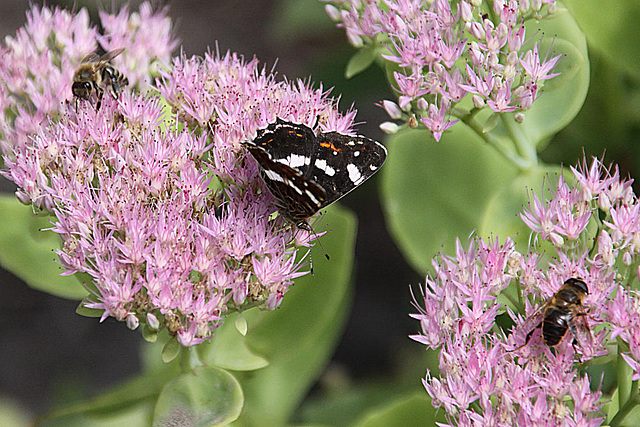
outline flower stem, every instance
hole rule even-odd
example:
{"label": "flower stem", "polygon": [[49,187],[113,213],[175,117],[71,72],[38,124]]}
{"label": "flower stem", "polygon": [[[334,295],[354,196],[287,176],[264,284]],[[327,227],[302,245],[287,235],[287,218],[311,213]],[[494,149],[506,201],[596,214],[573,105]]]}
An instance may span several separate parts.
{"label": "flower stem", "polygon": [[196,346],[186,347],[182,349],[181,353],[180,366],[183,371],[187,372],[193,371],[193,369],[199,366],[206,366],[200,359]]}
{"label": "flower stem", "polygon": [[535,144],[530,139],[528,135],[524,132],[522,127],[514,120],[513,115],[502,114],[500,117],[511,138],[515,145],[517,150],[520,154],[520,158],[524,160],[528,165],[527,169],[531,169],[538,163],[538,159]]}
{"label": "flower stem", "polygon": [[617,378],[618,400],[621,407],[630,399],[631,391],[631,378],[633,373],[631,369],[622,356],[619,353],[618,357],[616,373],[617,373]]}
{"label": "flower stem", "polygon": [[[612,419],[609,424],[612,427],[616,427],[625,425],[629,425],[624,423],[623,423],[628,414],[635,408],[640,404],[640,399],[636,393],[634,397],[635,398],[627,400],[623,406],[619,410],[615,416]],[[637,381],[632,382],[637,383]],[[637,389],[637,385],[635,383],[636,387]]]}
{"label": "flower stem", "polygon": [[520,130],[517,134],[517,140],[514,130],[509,129],[514,141],[515,145],[527,154],[527,157],[520,156],[514,149],[503,142],[490,132],[485,132],[482,125],[478,121],[474,120],[474,113],[458,114],[452,114],[457,117],[471,129],[481,138],[495,149],[504,157],[512,163],[521,171],[525,171],[531,169],[537,162],[537,157],[534,147],[533,152],[534,158],[532,160],[530,150],[523,150],[526,146],[530,145],[524,135]]}

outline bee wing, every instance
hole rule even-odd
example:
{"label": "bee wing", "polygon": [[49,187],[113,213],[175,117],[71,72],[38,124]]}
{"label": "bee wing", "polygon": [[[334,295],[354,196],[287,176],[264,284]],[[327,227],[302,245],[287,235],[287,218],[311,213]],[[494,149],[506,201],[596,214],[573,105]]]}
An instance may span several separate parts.
{"label": "bee wing", "polygon": [[82,58],[81,62],[82,64],[91,62],[95,62],[99,60],[101,58],[94,52],[92,53],[91,53]]}
{"label": "bee wing", "polygon": [[100,62],[104,63],[108,62],[116,57],[122,53],[125,49],[126,48],[118,48],[105,53],[105,54],[100,57],[99,60]]}

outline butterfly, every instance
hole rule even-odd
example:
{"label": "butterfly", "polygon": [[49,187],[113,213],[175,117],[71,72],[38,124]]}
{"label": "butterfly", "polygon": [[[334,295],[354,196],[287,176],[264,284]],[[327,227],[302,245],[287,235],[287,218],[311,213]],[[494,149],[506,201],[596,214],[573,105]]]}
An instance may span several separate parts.
{"label": "butterfly", "polygon": [[260,174],[268,189],[275,197],[278,210],[282,216],[302,229],[311,230],[307,220],[321,209],[336,201],[350,192],[376,173],[386,160],[387,150],[381,143],[366,137],[348,135],[337,132],[322,132],[316,135],[309,126],[290,122],[277,118],[275,122],[257,131],[257,135],[253,141],[243,143],[260,166]]}

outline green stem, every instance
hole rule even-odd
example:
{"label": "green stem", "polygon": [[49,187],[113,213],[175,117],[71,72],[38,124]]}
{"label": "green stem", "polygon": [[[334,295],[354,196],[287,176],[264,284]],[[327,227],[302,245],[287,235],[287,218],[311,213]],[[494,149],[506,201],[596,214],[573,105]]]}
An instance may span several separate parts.
{"label": "green stem", "polygon": [[630,399],[631,395],[631,379],[633,372],[620,353],[619,355],[618,353],[616,373],[617,377],[618,399],[621,407]]}
{"label": "green stem", "polygon": [[519,169],[523,171],[531,168],[532,166],[530,161],[521,157],[512,149],[503,143],[491,133],[485,132],[481,124],[474,120],[474,114],[457,114],[453,111],[453,115],[457,117],[471,129],[481,138],[499,152],[503,156],[512,163]]}
{"label": "green stem", "polygon": [[194,370],[194,368],[205,365],[200,359],[199,355],[196,348],[198,346],[190,346],[182,349],[181,353],[180,366],[182,371],[186,372],[190,372]]}
{"label": "green stem", "polygon": [[516,148],[520,155],[529,166],[529,169],[534,167],[538,162],[536,147],[525,132],[523,132],[522,126],[515,121],[512,115],[501,114],[500,117],[503,123],[516,147]]}
{"label": "green stem", "polygon": [[520,289],[518,289],[518,299],[516,300],[513,296],[506,292],[503,292],[501,295],[504,297],[516,307],[522,307],[522,300],[520,292]]}
{"label": "green stem", "polygon": [[485,132],[483,127],[475,118],[476,114],[481,110],[475,108],[468,112],[457,109],[452,109],[452,115],[458,118],[477,134],[481,138],[495,149],[504,157],[513,164],[521,171],[526,171],[530,170],[537,165],[538,161],[537,153],[535,145],[530,140],[527,135],[513,118],[512,115],[500,114],[499,117],[502,121],[509,135],[513,145],[506,144],[500,139],[490,132]]}
{"label": "green stem", "polygon": [[[609,423],[610,426],[613,427],[623,426],[629,424],[623,424],[624,421],[627,415],[640,404],[640,399],[636,393],[634,398],[627,400],[625,404],[619,410]],[[636,387],[637,389],[637,381],[634,381]]]}

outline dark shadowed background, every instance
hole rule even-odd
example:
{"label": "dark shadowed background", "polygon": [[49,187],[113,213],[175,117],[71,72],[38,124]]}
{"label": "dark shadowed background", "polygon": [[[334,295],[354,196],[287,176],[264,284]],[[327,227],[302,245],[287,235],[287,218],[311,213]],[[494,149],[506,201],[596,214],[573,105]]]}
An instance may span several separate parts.
{"label": "dark shadowed background", "polygon": [[[203,54],[208,49],[231,50],[250,58],[255,55],[269,70],[275,63],[278,74],[289,79],[309,78],[327,88],[333,87],[334,96],[341,95],[340,108],[346,110],[353,104],[357,110],[358,132],[379,140],[384,138],[377,125],[386,119],[386,115],[376,102],[393,97],[381,71],[376,66],[348,81],[344,77],[345,64],[354,51],[346,42],[346,36],[323,13],[323,4],[315,0],[192,1],[168,2],[185,55]],[[78,302],[58,298],[33,290],[7,271],[0,270],[0,395],[11,398],[30,411],[41,412],[60,400],[70,398],[69,393],[92,394],[136,374],[140,368],[138,353],[142,340],[140,333],[127,330],[125,325],[109,318],[101,325],[97,319],[82,317],[74,313]],[[354,282],[356,287],[350,319],[330,366],[332,372],[340,372],[348,379],[365,379],[373,373],[383,374],[392,372],[404,350],[421,352],[420,345],[409,340],[406,335],[417,332],[418,324],[407,316],[411,312],[409,287],[423,280],[405,262],[387,233],[377,195],[377,182],[374,178],[340,202],[356,212],[359,221]],[[29,1],[3,0],[0,4],[0,35],[13,35],[24,23]],[[98,1],[82,2],[48,1],[50,7],[57,4],[69,8],[87,5],[95,22]],[[13,184],[0,177],[0,190],[13,193]],[[107,8],[116,7],[123,2],[107,1]]]}

